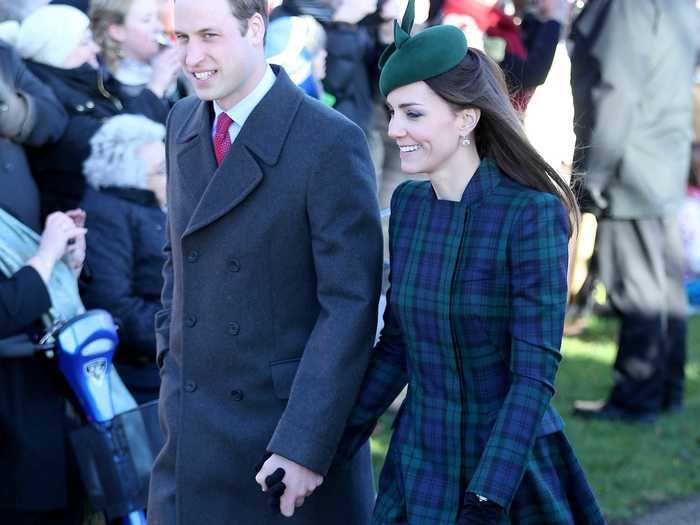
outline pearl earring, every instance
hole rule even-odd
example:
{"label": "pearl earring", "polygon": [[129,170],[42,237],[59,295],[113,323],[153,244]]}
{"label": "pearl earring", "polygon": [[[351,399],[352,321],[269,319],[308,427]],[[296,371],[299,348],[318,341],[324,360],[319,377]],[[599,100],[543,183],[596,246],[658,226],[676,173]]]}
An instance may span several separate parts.
{"label": "pearl earring", "polygon": [[462,144],[463,146],[467,146],[471,144],[471,140],[467,137],[469,136],[464,136],[462,139]]}

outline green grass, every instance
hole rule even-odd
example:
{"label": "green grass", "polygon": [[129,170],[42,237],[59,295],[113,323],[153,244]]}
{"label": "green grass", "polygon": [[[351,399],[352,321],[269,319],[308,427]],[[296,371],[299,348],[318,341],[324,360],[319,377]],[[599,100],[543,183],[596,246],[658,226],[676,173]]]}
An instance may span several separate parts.
{"label": "green grass", "polygon": [[[565,431],[571,442],[606,515],[612,521],[624,520],[643,513],[653,506],[695,494],[700,494],[700,317],[691,318],[688,346],[689,351],[686,375],[686,408],[680,413],[662,416],[654,425],[584,421],[571,417],[574,400],[604,398],[612,385],[611,367],[615,354],[616,323],[610,319],[594,318],[590,325],[580,337],[566,339],[563,346],[564,357],[557,378],[557,392],[553,402],[567,423]],[[372,449],[375,468],[378,473],[388,446],[390,435],[390,417],[384,415],[372,440]]]}

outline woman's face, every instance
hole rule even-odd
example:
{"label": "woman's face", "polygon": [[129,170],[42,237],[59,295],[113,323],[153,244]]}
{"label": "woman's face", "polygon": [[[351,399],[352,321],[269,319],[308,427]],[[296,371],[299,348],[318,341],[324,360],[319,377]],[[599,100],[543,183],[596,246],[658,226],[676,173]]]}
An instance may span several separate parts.
{"label": "woman's face", "polygon": [[100,50],[99,46],[94,41],[90,30],[86,29],[83,34],[79,43],[68,55],[65,59],[62,67],[66,69],[71,69],[79,67],[87,63],[94,68],[98,68],[98,63],[97,56]]}
{"label": "woman's face", "polygon": [[122,25],[115,25],[110,27],[110,35],[121,44],[121,49],[125,58],[130,58],[143,63],[149,62],[160,50],[156,38],[163,30],[163,26],[160,21],[158,4],[156,0],[133,0]]}
{"label": "woman's face", "polygon": [[403,171],[410,174],[421,173],[427,174],[448,169],[457,162],[456,155],[460,148],[463,119],[443,99],[433,92],[425,82],[421,81],[397,88],[390,92],[387,98],[387,104],[390,115],[388,133],[391,138],[395,139],[400,151],[401,166]]}
{"label": "woman's face", "polygon": [[165,157],[165,147],[163,142],[159,141],[144,144],[139,150],[139,154],[145,166],[147,174],[147,188],[154,193],[161,207],[164,207],[166,203],[166,180]]}

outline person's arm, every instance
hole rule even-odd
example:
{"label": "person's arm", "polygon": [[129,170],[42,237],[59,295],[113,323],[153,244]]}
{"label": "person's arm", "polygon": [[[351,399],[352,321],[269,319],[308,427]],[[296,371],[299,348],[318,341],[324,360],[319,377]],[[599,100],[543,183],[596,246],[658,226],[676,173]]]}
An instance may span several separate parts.
{"label": "person's arm", "polygon": [[510,242],[511,292],[511,349],[509,366],[512,378],[509,390],[498,414],[480,460],[466,491],[486,498],[504,509],[508,509],[521,481],[543,417],[554,391],[554,380],[561,357],[560,349],[567,295],[568,225],[566,210],[558,198],[550,194],[543,193],[526,204],[515,224]]}
{"label": "person's arm", "polygon": [[51,308],[51,302],[47,287],[39,273],[36,269],[30,266],[24,266],[9,279],[5,279],[0,275],[0,339],[21,333]]}
{"label": "person's arm", "polygon": [[84,238],[86,230],[76,224],[70,216],[59,211],[48,215],[36,253],[26,261],[25,266],[18,270],[10,279],[0,282],[0,338],[20,333],[47,312],[51,305],[48,289],[48,284],[55,264],[67,253],[78,238]]}
{"label": "person's arm", "polygon": [[561,32],[561,23],[553,18],[542,22],[533,20],[529,21],[532,32],[526,41],[527,57],[523,58],[507,52],[500,64],[506,74],[509,85],[517,89],[528,90],[536,87],[544,83],[551,68]]}
{"label": "person's arm", "polygon": [[315,326],[305,347],[291,391],[287,406],[268,445],[267,450],[296,462],[321,475],[325,475],[334,457],[336,449],[367,367],[376,330],[377,308],[381,282],[382,254],[382,238],[373,169],[364,135],[358,127],[349,123],[345,125],[336,124],[337,135],[331,139],[317,171],[311,175],[306,189],[308,218],[311,231],[312,249],[317,278],[317,294],[321,310]]}
{"label": "person's arm", "polygon": [[63,133],[68,121],[67,116],[62,106],[49,87],[38,80],[28,69],[16,53],[8,48],[0,48],[0,58],[8,62],[2,66],[5,71],[12,72],[14,76],[4,77],[0,76],[0,129],[5,127],[2,123],[6,118],[10,118],[14,121],[8,126],[8,133],[1,133],[6,137],[18,143],[30,146],[39,146],[57,141]]}
{"label": "person's arm", "polygon": [[[341,460],[350,460],[371,434],[379,418],[388,408],[408,382],[408,375],[406,365],[406,349],[401,328],[393,311],[391,296],[391,283],[392,277],[390,271],[389,280],[390,285],[386,295],[386,306],[383,317],[384,324],[379,339],[372,353],[368,368],[354,406],[346,424],[346,428],[338,448],[338,455]],[[397,209],[396,201],[401,197],[401,184],[392,195],[390,210]],[[395,226],[395,217],[391,215],[389,227],[390,239]],[[390,255],[393,248],[390,243]]]}
{"label": "person's arm", "polygon": [[338,455],[341,460],[350,460],[371,435],[379,418],[389,407],[406,385],[408,381],[405,348],[402,332],[392,310],[389,290],[387,294],[387,305],[384,314],[384,324],[379,341],[373,350],[371,360],[354,406],[348,419],[346,428],[338,448]]}
{"label": "person's arm", "polygon": [[604,24],[593,48],[593,54],[600,63],[601,80],[595,90],[594,101],[595,107],[594,126],[588,151],[584,184],[595,195],[603,194],[621,161],[630,132],[635,126],[642,90],[636,87],[644,82],[649,70],[648,57],[645,49],[649,43],[654,41],[657,13],[652,2],[635,0],[617,0],[611,4]]}

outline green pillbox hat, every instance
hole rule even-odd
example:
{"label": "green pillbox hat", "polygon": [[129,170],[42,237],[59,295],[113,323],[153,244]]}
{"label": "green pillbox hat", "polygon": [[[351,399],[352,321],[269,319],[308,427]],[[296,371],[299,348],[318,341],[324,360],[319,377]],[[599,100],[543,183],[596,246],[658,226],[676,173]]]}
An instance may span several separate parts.
{"label": "green pillbox hat", "polygon": [[394,42],[383,53],[379,62],[381,73],[379,83],[381,93],[385,96],[396,88],[439,75],[458,65],[466,55],[468,50],[467,40],[462,31],[453,26],[444,25],[431,27],[414,36],[410,34],[414,23],[415,13],[414,0],[409,0],[401,25],[394,21]]}

